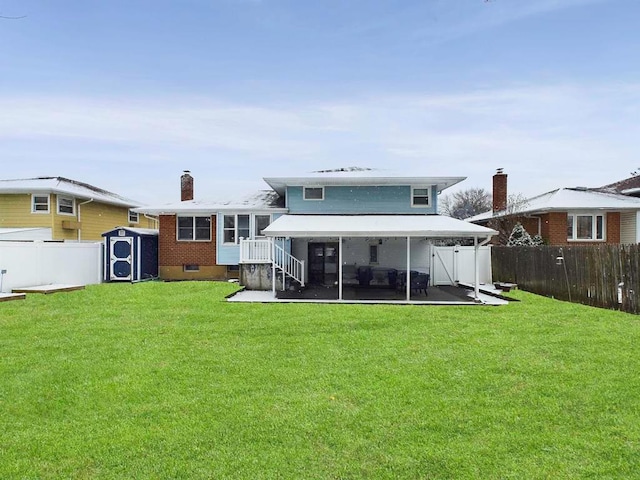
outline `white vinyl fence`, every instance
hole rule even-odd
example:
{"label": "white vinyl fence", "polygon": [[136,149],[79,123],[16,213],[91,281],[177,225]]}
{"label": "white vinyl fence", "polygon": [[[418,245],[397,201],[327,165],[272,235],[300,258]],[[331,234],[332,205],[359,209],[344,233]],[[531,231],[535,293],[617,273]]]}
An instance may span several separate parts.
{"label": "white vinyl fence", "polygon": [[76,285],[99,284],[102,279],[102,243],[95,243],[23,242],[0,241],[0,278],[2,283],[0,292],[7,293],[16,288],[53,284],[69,284]]}
{"label": "white vinyl fence", "polygon": [[[459,282],[470,284],[475,284],[475,254],[473,246],[452,246],[450,247],[433,247],[432,264],[431,268],[432,276],[431,280],[433,285],[447,285]],[[491,253],[491,246],[483,246],[479,248],[478,256],[479,258],[479,280],[481,284],[492,284]]]}

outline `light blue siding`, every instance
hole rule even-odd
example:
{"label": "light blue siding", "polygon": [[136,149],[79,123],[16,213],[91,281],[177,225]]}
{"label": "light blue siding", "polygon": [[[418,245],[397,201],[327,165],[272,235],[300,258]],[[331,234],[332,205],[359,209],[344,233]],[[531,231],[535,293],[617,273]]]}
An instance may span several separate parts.
{"label": "light blue siding", "polygon": [[[223,218],[226,213],[218,212],[216,216],[217,218],[216,231],[217,265],[239,265],[239,255],[240,249],[239,245],[227,244],[223,243],[224,234],[223,227]],[[271,221],[273,222],[276,218],[280,217],[283,213],[273,213]],[[263,212],[258,212],[257,215],[266,215],[267,213]],[[236,212],[239,214],[249,214],[249,212]],[[250,224],[253,225],[253,217]],[[256,214],[251,213],[252,217]]]}
{"label": "light blue siding", "polygon": [[437,192],[435,187],[431,187],[431,205],[427,207],[411,207],[411,186],[330,186],[324,187],[324,200],[303,200],[303,187],[289,186],[287,190],[287,204],[290,214],[437,214]]}

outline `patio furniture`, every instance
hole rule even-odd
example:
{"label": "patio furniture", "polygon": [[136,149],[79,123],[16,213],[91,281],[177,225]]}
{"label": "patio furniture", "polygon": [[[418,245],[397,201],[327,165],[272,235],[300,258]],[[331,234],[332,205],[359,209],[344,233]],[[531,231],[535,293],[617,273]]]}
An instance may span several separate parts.
{"label": "patio furniture", "polygon": [[414,276],[413,274],[411,277],[411,283],[410,288],[412,292],[420,293],[423,290],[426,297],[428,294],[427,290],[429,281],[429,274],[422,273],[418,273]]}
{"label": "patio furniture", "polygon": [[[417,293],[424,291],[425,295],[429,295],[427,291],[430,277],[430,275],[425,273],[421,273],[417,271],[412,270],[410,273],[411,282],[410,285],[410,291]],[[396,279],[396,289],[399,293],[406,290],[406,271],[398,271]]]}

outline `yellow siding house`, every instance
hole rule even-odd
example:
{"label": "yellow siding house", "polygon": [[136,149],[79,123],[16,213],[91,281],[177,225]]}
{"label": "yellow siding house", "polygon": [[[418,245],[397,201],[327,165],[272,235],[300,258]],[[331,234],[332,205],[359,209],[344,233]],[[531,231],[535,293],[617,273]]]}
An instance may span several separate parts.
{"label": "yellow siding house", "polygon": [[157,228],[156,220],[131,211],[142,204],[85,183],[61,177],[40,177],[31,179],[9,180],[0,180],[0,240],[53,240],[76,241],[102,241],[101,234],[120,226],[147,228]]}

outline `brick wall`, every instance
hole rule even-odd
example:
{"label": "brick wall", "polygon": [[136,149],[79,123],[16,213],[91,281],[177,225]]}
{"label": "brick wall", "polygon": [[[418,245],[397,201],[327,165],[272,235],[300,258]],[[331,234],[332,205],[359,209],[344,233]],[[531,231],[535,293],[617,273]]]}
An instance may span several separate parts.
{"label": "brick wall", "polygon": [[[550,245],[563,245],[576,244],[587,245],[591,244],[595,245],[604,243],[602,242],[569,242],[567,239],[567,212],[551,212],[541,216],[542,222],[542,236],[546,243]],[[620,244],[620,212],[608,212],[606,215],[606,244]]]}
{"label": "brick wall", "polygon": [[606,216],[606,243],[611,244],[620,244],[621,217],[620,212],[608,212]]}
{"label": "brick wall", "polygon": [[[211,219],[212,240],[207,242],[177,241],[176,215],[161,215],[159,219],[159,264],[160,278],[167,280],[190,279],[226,279],[226,267],[216,265],[216,218],[214,214]],[[199,265],[199,271],[185,272],[184,265]]]}

